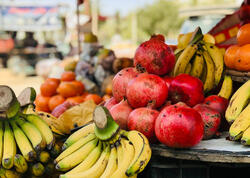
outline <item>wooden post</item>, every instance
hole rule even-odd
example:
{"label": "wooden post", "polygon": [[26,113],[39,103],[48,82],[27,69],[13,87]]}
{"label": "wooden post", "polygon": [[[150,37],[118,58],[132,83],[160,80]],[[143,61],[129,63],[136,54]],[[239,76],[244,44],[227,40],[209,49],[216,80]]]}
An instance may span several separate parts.
{"label": "wooden post", "polygon": [[98,35],[98,7],[99,3],[98,0],[92,0],[91,9],[91,13],[92,19],[91,17],[92,21],[92,29],[93,35],[94,33],[97,37]]}

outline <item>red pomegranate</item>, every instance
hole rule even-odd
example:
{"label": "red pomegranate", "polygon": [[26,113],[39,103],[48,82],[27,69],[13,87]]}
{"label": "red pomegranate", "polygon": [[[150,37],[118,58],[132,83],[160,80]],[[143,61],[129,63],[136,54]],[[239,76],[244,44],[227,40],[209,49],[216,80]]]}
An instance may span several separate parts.
{"label": "red pomegranate", "polygon": [[127,122],[129,114],[131,113],[133,109],[130,106],[127,101],[128,100],[122,100],[121,102],[115,105],[109,110],[112,116],[116,123],[118,123],[121,129],[127,130]]}
{"label": "red pomegranate", "polygon": [[149,40],[145,42],[142,43],[137,49],[135,53],[134,60],[134,66],[135,66],[140,69],[142,68],[146,70],[149,74],[150,73],[158,75],[163,75],[168,73],[171,72],[174,66],[175,62],[175,56],[171,48],[166,44],[162,41],[162,37],[157,36],[159,37],[153,37]]}
{"label": "red pomegranate", "polygon": [[156,110],[150,108],[142,107],[143,108],[138,108],[134,110],[129,114],[128,121],[128,129],[131,130],[136,130],[144,134],[149,140],[152,143],[156,142],[157,140],[155,136],[155,130],[154,132],[155,125],[155,121],[159,114],[160,113]]}
{"label": "red pomegranate", "polygon": [[168,88],[169,88],[171,83],[174,78],[169,76],[164,76],[163,79],[166,83]]}
{"label": "red pomegranate", "polygon": [[208,106],[221,114],[221,116],[224,116],[224,114],[227,108],[229,101],[225,98],[221,97],[217,95],[210,95],[212,96],[208,96],[206,99],[205,97],[204,104],[208,105]]}
{"label": "red pomegranate", "polygon": [[114,105],[118,104],[118,103],[114,97],[112,97],[107,101],[106,101],[104,105],[109,111]]}
{"label": "red pomegranate", "polygon": [[179,106],[175,104],[176,105],[169,106],[162,110],[156,120],[155,127],[155,133],[158,140],[162,143],[170,147],[177,148],[189,148],[194,146],[200,142],[202,140],[204,131],[204,125],[201,117],[199,113],[193,109],[188,107]]}
{"label": "red pomegranate", "polygon": [[204,124],[204,134],[203,138],[204,140],[212,138],[218,130],[220,125],[221,121],[220,113],[212,109],[206,105],[204,104],[198,104],[192,109],[195,109],[201,116],[203,120]]}
{"label": "red pomegranate", "polygon": [[165,101],[168,95],[168,89],[166,84],[164,80],[160,77],[156,75],[152,74],[143,73],[129,82],[126,93],[126,95],[128,102],[133,108],[144,107],[149,106],[147,105],[152,105],[153,108],[157,108],[161,106]]}
{"label": "red pomegranate", "polygon": [[155,34],[151,36],[150,40],[156,39],[157,40],[161,40],[159,41],[165,42],[165,37],[161,34]]}
{"label": "red pomegranate", "polygon": [[126,90],[127,86],[131,79],[135,78],[139,73],[135,68],[129,67],[130,68],[125,68],[121,70],[121,71],[116,74],[112,82],[112,91],[113,95],[117,102],[119,102],[124,98],[126,94]]}

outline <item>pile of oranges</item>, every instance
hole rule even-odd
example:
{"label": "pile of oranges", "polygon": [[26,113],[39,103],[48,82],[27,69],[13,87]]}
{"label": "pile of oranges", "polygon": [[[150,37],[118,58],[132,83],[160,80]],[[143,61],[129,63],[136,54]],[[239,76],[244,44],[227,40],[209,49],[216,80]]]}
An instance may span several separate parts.
{"label": "pile of oranges", "polygon": [[103,98],[96,94],[91,94],[85,91],[85,88],[82,82],[76,80],[75,77],[76,77],[74,72],[68,71],[63,73],[60,79],[52,78],[47,78],[44,83],[40,86],[40,95],[37,96],[35,101],[36,109],[37,111],[51,112],[59,105],[65,102],[66,101],[70,102],[73,104],[79,104],[87,100],[93,99],[96,104],[102,103],[103,99]]}
{"label": "pile of oranges", "polygon": [[233,45],[228,48],[225,53],[224,60],[225,64],[228,68],[237,70],[238,71],[250,71],[250,23],[243,25],[239,30],[237,34],[237,45]]}

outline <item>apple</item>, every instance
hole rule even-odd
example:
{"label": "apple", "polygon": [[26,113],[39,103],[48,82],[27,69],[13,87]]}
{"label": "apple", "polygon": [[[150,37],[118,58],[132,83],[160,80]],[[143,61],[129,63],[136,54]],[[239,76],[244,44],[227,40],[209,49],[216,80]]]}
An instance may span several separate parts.
{"label": "apple", "polygon": [[195,106],[195,105],[203,102],[204,101],[203,84],[201,80],[199,80],[199,79],[187,74],[181,74],[177,76],[176,76],[172,81],[169,88],[169,98],[173,104],[174,104],[181,101],[182,102],[186,103],[187,105],[191,107]]}

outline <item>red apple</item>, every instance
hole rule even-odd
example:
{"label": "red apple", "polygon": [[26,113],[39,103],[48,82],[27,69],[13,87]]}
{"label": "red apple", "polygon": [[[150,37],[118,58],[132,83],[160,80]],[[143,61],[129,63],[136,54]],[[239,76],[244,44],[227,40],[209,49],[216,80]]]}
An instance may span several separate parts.
{"label": "red apple", "polygon": [[188,107],[178,106],[176,103],[175,105],[169,106],[162,110],[156,120],[155,127],[155,133],[158,140],[162,143],[170,147],[177,148],[187,148],[192,147],[199,143],[203,137],[204,131],[204,125],[201,117],[199,113],[193,109]]}
{"label": "red apple", "polygon": [[208,106],[221,114],[221,116],[224,116],[224,114],[227,108],[229,101],[225,98],[221,97],[217,95],[210,95],[212,96],[208,96],[206,99],[205,97],[204,104],[208,105]]}
{"label": "red apple", "polygon": [[136,130],[142,133],[148,138],[151,143],[153,143],[157,141],[155,134],[154,127],[155,129],[155,121],[159,114],[160,113],[156,110],[150,108],[142,107],[143,108],[138,108],[134,110],[129,114],[128,121],[128,129],[131,130]]}
{"label": "red apple", "polygon": [[180,74],[172,80],[172,81],[169,88],[169,97],[173,104],[181,101],[192,107],[196,105],[197,104],[202,103],[204,100],[203,88],[203,84],[202,81],[197,78],[194,77],[187,74]]}
{"label": "red apple", "polygon": [[202,119],[203,119],[204,125],[204,134],[203,139],[209,139],[213,137],[218,130],[220,126],[221,121],[221,117],[219,112],[216,111],[204,104],[198,104],[192,109],[195,109],[200,114]]}

